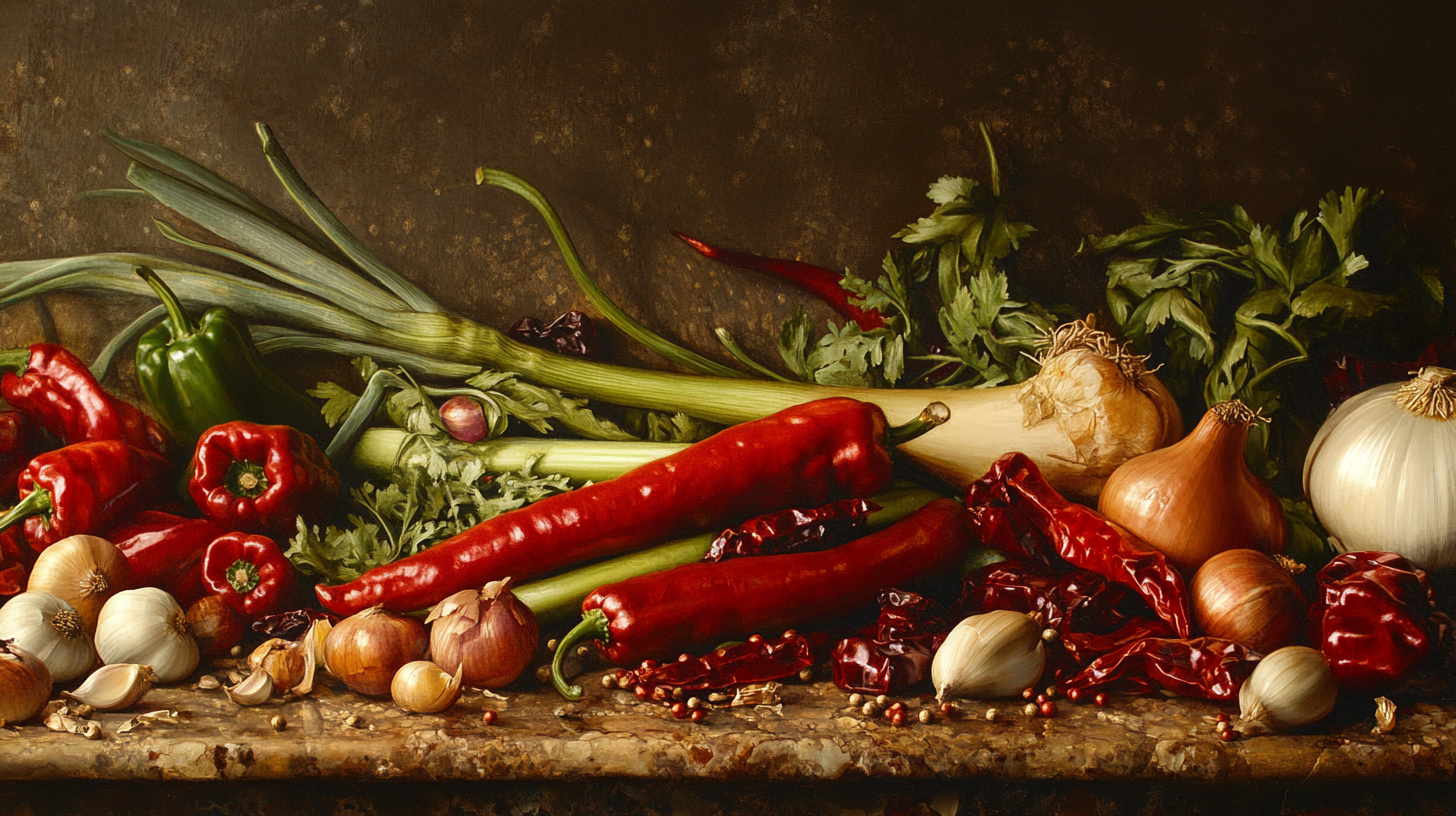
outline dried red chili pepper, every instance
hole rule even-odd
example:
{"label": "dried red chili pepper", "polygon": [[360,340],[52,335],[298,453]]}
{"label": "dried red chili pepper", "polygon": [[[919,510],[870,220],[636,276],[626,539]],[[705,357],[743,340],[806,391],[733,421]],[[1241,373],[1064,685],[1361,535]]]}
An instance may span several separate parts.
{"label": "dried red chili pepper", "polygon": [[224,603],[250,621],[262,616],[275,613],[294,600],[297,584],[293,567],[273,540],[261,535],[234,532],[222,535],[208,545],[203,560],[203,580],[211,592],[221,597]]}
{"label": "dried red chili pepper", "polygon": [[95,379],[83,361],[61,346],[39,342],[27,348],[0,352],[0,368],[6,372],[0,379],[0,395],[14,408],[48,431],[66,445],[87,441],[118,440],[156,453],[167,454],[169,438],[161,425],[137,408],[105,391]]}
{"label": "dried red chili pepper", "polygon": [[327,515],[339,493],[340,478],[311,436],[284,425],[261,425],[237,420],[213,427],[198,439],[189,486],[190,496],[204,515],[230,530],[292,534],[299,516],[315,524]]}
{"label": "dried red chili pepper", "polygon": [[262,616],[251,624],[252,630],[270,638],[280,638],[288,640],[296,640],[304,634],[315,621],[326,620],[336,623],[340,618],[325,612],[308,608],[299,609]]}
{"label": "dried red chili pepper", "polygon": [[18,411],[0,411],[0,498],[14,498],[18,476],[35,456],[45,449],[45,439],[40,427]]}
{"label": "dried red chili pepper", "polygon": [[880,613],[875,623],[854,636],[840,640],[835,646],[831,658],[835,685],[841,689],[882,694],[911,687],[928,677],[934,655],[948,634],[947,612],[931,599],[915,593],[898,590],[886,590],[879,594]]}
{"label": "dried red chili pepper", "polygon": [[1451,623],[1438,609],[1435,594],[1427,575],[1397,554],[1381,552],[1341,553],[1316,575],[1317,599],[1310,612],[1311,638],[1319,647],[1339,684],[1363,690],[1391,689],[1411,680],[1442,643]]}
{"label": "dried red chili pepper", "polygon": [[396,611],[422,609],[457,591],[510,575],[523,582],[579,563],[617,555],[787,506],[819,505],[845,497],[871,495],[889,483],[892,473],[889,448],[938,424],[949,414],[940,403],[904,427],[889,429],[878,406],[845,398],[831,398],[798,405],[770,416],[728,428],[677,453],[639,467],[621,476],[551,497],[484,522],[421,553],[372,570],[353,582],[334,587],[320,586],[315,590],[324,608],[345,616],[379,604]]}
{"label": "dried red chili pepper", "polygon": [[800,286],[830,306],[841,315],[855,322],[861,330],[868,331],[887,325],[883,316],[877,309],[863,309],[850,301],[850,292],[841,286],[842,274],[822,267],[799,261],[756,255],[715,246],[677,231],[672,231],[675,235],[704,256],[736,268],[767,274]]}
{"label": "dried red chili pepper", "polygon": [[548,324],[544,324],[535,317],[523,317],[507,331],[510,336],[526,344],[565,354],[589,357],[595,353],[598,341],[597,325],[589,316],[579,311],[571,310],[562,314]]}
{"label": "dried red chili pepper", "polygon": [[1409,379],[1412,373],[1426,366],[1456,367],[1456,339],[1448,338],[1429,344],[1414,361],[1394,362],[1345,353],[1326,357],[1321,366],[1321,377],[1332,404],[1337,406],[1352,396],[1379,385]]}
{"label": "dried red chili pepper", "polygon": [[1240,688],[1262,656],[1234,642],[1210,637],[1189,640],[1150,638],[1141,640],[1098,658],[1074,677],[1059,684],[1058,689],[1064,693],[1075,691],[1083,695],[1106,689],[1115,689],[1139,693],[1166,689],[1182,696],[1221,701],[1236,700]]}
{"label": "dried red chili pepper", "polygon": [[869,514],[882,508],[868,499],[855,498],[839,501],[813,508],[794,508],[758,516],[725,531],[715,538],[702,561],[717,562],[731,557],[770,555],[830,548],[849,540],[865,525]]}
{"label": "dried red chili pepper", "polygon": [[746,684],[772,681],[792,676],[813,665],[813,653],[809,639],[797,634],[773,638],[764,638],[717,649],[703,656],[656,665],[650,664],[624,673],[630,686],[643,686],[649,693],[658,688],[668,690],[680,688],[686,691],[723,690]]}
{"label": "dried red chili pepper", "polygon": [[25,540],[38,552],[61,539],[78,534],[98,534],[145,508],[158,504],[169,489],[169,464],[161,455],[115,440],[76,443],[35,457],[18,478],[20,501],[0,518],[0,528],[7,528],[23,520]]}
{"label": "dried red chili pepper", "polygon": [[25,541],[22,527],[13,527],[0,533],[0,595],[8,596],[25,592],[29,573],[34,564],[36,553]]}
{"label": "dried red chili pepper", "polygon": [[562,638],[553,667],[553,679],[560,693],[573,700],[581,696],[580,688],[569,688],[560,674],[560,659],[572,644],[594,639],[607,659],[618,666],[666,656],[699,644],[719,642],[748,633],[790,627],[806,627],[835,619],[869,606],[883,589],[918,585],[952,572],[964,557],[971,543],[960,505],[950,499],[936,499],[886,529],[829,550],[761,558],[733,559],[719,564],[699,562],[637,577],[596,589],[583,603],[583,622]]}
{"label": "dried red chili pepper", "polygon": [[994,463],[986,475],[969,486],[966,503],[972,526],[984,544],[1004,552],[1014,558],[1027,559],[1059,571],[1066,569],[1062,562],[1100,574],[1137,592],[1153,611],[1185,639],[1191,632],[1187,593],[1182,577],[1159,553],[1091,509],[1068,501],[1048,484],[1035,464],[1022,453],[1011,453]]}
{"label": "dried red chili pepper", "polygon": [[139,586],[157,587],[169,592],[185,609],[208,593],[202,580],[202,560],[208,544],[228,531],[206,518],[186,518],[162,511],[147,510],[108,530],[105,536],[114,543],[126,559]]}

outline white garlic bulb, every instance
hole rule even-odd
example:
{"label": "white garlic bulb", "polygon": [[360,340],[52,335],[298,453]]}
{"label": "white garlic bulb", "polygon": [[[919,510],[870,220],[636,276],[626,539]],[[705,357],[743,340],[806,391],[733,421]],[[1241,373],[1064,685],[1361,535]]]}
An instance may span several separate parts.
{"label": "white garlic bulb", "polygon": [[1378,386],[1347,400],[1323,423],[1311,444],[1304,465],[1303,486],[1318,519],[1345,551],[1381,551],[1398,553],[1422,569],[1431,570],[1456,566],[1456,370],[1427,366],[1409,383]]}
{"label": "white garlic bulb", "polygon": [[100,613],[96,633],[96,648],[104,663],[135,663],[150,666],[161,684],[183,679],[195,669],[199,661],[199,649],[188,628],[184,612],[173,597],[159,588],[147,587],[118,593],[107,601]]}
{"label": "white garlic bulb", "polygon": [[1289,646],[1274,651],[1259,661],[1252,673],[1240,689],[1239,697],[1241,722],[1237,729],[1244,734],[1258,734],[1281,731],[1313,723],[1325,717],[1334,707],[1338,693],[1337,683],[1321,653],[1309,647]]}
{"label": "white garlic bulb", "polygon": [[70,604],[49,594],[38,592],[25,592],[10,598],[0,609],[0,638],[13,640],[17,645],[33,654],[45,664],[54,682],[64,683],[79,677],[95,665],[97,658],[95,649],[86,631],[82,617]]}
{"label": "white garlic bulb", "polygon": [[944,701],[949,697],[993,698],[1013,696],[1034,685],[1042,674],[1046,658],[1041,627],[1027,615],[1007,610],[998,610],[966,618],[954,627],[934,656],[931,667],[931,680],[938,700]]}

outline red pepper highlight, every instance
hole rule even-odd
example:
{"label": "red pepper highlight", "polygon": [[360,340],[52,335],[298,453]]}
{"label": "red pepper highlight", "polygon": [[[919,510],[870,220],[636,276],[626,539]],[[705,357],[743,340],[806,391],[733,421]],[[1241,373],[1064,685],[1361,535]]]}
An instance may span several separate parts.
{"label": "red pepper highlight", "polygon": [[165,456],[168,450],[168,437],[161,425],[134,406],[106,392],[94,378],[84,362],[63,347],[55,344],[37,343],[28,348],[0,352],[0,367],[6,370],[0,381],[0,395],[13,407],[67,445],[87,441],[118,440]]}
{"label": "red pepper highlight", "polygon": [[935,653],[948,635],[949,626],[944,609],[933,600],[912,592],[886,589],[879,594],[880,613],[875,623],[856,635],[839,641],[833,649],[831,661],[835,686],[845,690],[884,694],[909,688],[929,677],[930,667]]}
{"label": "red pepper highlight", "polygon": [[1343,686],[1369,691],[1395,689],[1414,677],[1436,650],[1450,628],[1450,620],[1437,610],[1435,594],[1427,575],[1399,555],[1385,552],[1357,552],[1341,554],[1317,573],[1318,598],[1311,610],[1312,640],[1318,645],[1337,681]]}
{"label": "red pepper highlight", "polygon": [[219,537],[207,546],[202,569],[203,579],[211,593],[220,596],[224,603],[250,621],[284,610],[294,599],[297,586],[293,568],[275,542],[266,536],[234,532]]}
{"label": "red pepper highlight", "polygon": [[581,697],[580,687],[568,687],[560,673],[562,656],[577,642],[595,639],[608,662],[623,666],[672,655],[697,645],[720,642],[749,633],[812,626],[861,610],[873,603],[882,589],[917,586],[955,571],[971,546],[961,506],[952,499],[936,499],[888,528],[829,550],[713,563],[699,562],[597,588],[583,603],[583,621],[560,641],[553,664],[553,679],[559,692],[571,700]]}
{"label": "red pepper highlight", "polygon": [[81,534],[98,534],[143,509],[160,503],[168,489],[169,463],[160,455],[119,441],[108,440],[78,443],[36,456],[18,478],[20,501],[0,518],[0,528],[7,528],[24,519],[24,537],[37,552],[66,537]]}
{"label": "red pepper highlight", "polygon": [[732,426],[677,453],[639,467],[613,479],[554,496],[488,520],[421,553],[372,570],[350,583],[315,590],[325,609],[346,616],[378,604],[399,612],[424,608],[453,593],[508,576],[523,582],[584,562],[630,552],[660,541],[683,537],[784,507],[820,505],[847,497],[870,495],[884,488],[892,478],[890,444],[939,424],[949,414],[942,405],[901,429],[887,429],[883,412],[875,405],[844,398],[830,398],[795,406],[763,419]]}
{"label": "red pepper highlight", "polygon": [[230,530],[292,534],[299,516],[315,524],[325,517],[339,494],[340,478],[312,437],[285,425],[259,425],[241,420],[214,426],[198,439],[188,491],[202,513],[218,524]]}
{"label": "red pepper highlight", "polygon": [[994,463],[986,475],[969,487],[966,502],[973,529],[978,532],[983,543],[1015,557],[1039,563],[1059,572],[1065,569],[1064,563],[1100,574],[1137,592],[1157,615],[1169,624],[1179,637],[1189,637],[1191,630],[1187,592],[1183,579],[1161,554],[1091,509],[1068,501],[1048,484],[1035,464],[1022,453],[1011,453]]}
{"label": "red pepper highlight", "polygon": [[887,321],[878,310],[861,308],[850,301],[850,292],[840,285],[844,275],[822,267],[799,261],[757,255],[716,246],[674,230],[675,235],[704,256],[736,268],[770,275],[800,286],[830,306],[842,316],[854,321],[861,330],[867,331],[884,327]]}
{"label": "red pepper highlight", "polygon": [[105,537],[113,542],[125,557],[138,585],[162,588],[175,598],[186,609],[207,593],[202,578],[202,560],[208,544],[228,531],[206,518],[187,518],[160,511],[148,510],[121,524],[110,528]]}

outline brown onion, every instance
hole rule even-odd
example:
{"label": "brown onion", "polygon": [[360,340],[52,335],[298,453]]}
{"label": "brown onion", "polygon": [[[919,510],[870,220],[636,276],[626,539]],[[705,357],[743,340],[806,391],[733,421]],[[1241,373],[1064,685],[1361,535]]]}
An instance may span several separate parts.
{"label": "brown onion", "polygon": [[211,655],[225,654],[243,641],[246,631],[245,620],[217,595],[208,595],[193,603],[186,613],[187,624],[202,654]]}
{"label": "brown onion", "polygon": [[101,608],[116,593],[134,588],[133,574],[124,556],[111,542],[95,536],[75,535],[61,540],[48,547],[37,556],[27,584],[27,591],[47,593],[67,602],[80,614],[86,631],[94,636]]}
{"label": "brown onion", "polygon": [[1190,590],[1195,617],[1206,634],[1233,641],[1263,654],[1298,643],[1302,639],[1308,605],[1289,568],[1264,553],[1247,549],[1236,549],[1216,554],[1207,561],[1194,577]]}
{"label": "brown onion", "polygon": [[425,621],[431,624],[430,641],[432,660],[449,675],[463,668],[463,684],[470,687],[497,688],[513,682],[529,664],[539,644],[539,625],[532,611],[510,591],[510,578],[488,584],[480,590],[467,590],[454,594],[437,604]]}
{"label": "brown onion", "polygon": [[392,613],[379,605],[358,613],[333,626],[325,641],[325,659],[328,670],[353,691],[372,696],[389,696],[393,675],[405,664],[425,657],[429,641],[424,625],[417,619]]}
{"label": "brown onion", "polygon": [[1108,479],[1099,497],[1098,511],[1162,553],[1186,576],[1194,574],[1211,556],[1226,550],[1246,548],[1269,553],[1282,552],[1287,529],[1278,498],[1245,464],[1243,451],[1249,428],[1260,418],[1239,400],[1230,400],[1211,407],[1188,437],[1168,447],[1137,456],[1118,467]]}
{"label": "brown onion", "polygon": [[39,658],[14,644],[12,640],[0,640],[0,723],[17,723],[34,717],[43,709],[49,699],[53,684],[50,672]]}

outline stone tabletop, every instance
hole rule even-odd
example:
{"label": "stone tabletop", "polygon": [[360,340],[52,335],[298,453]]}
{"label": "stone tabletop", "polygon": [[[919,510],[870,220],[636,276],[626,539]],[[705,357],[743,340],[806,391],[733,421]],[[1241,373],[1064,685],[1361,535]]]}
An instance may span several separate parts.
{"label": "stone tabletop", "polygon": [[[408,714],[387,701],[360,697],[330,679],[310,697],[242,708],[218,691],[187,684],[155,688],[132,710],[92,715],[102,727],[99,740],[50,730],[34,722],[0,729],[0,780],[98,779],[103,780],[530,780],[542,782],[597,779],[786,782],[931,779],[1048,782],[1128,780],[1300,784],[1322,779],[1345,781],[1451,781],[1456,763],[1456,707],[1421,703],[1400,708],[1393,732],[1374,735],[1373,703],[1346,698],[1331,718],[1305,733],[1221,741],[1213,728],[1217,713],[1237,714],[1234,707],[1180,698],[1113,696],[1105,708],[1062,701],[1056,716],[1028,718],[1016,701],[964,702],[958,716],[896,726],[849,705],[848,696],[828,682],[785,683],[775,705],[714,708],[701,725],[673,718],[661,704],[638,701],[630,692],[603,688],[599,671],[586,675],[587,698],[572,703],[528,680],[495,699],[473,691],[441,715]],[[172,718],[122,730],[135,716],[150,711],[176,712]],[[934,705],[928,697],[899,698],[913,711]],[[485,710],[499,712],[495,724],[484,723]],[[995,721],[984,717],[987,707],[999,708]]]}

